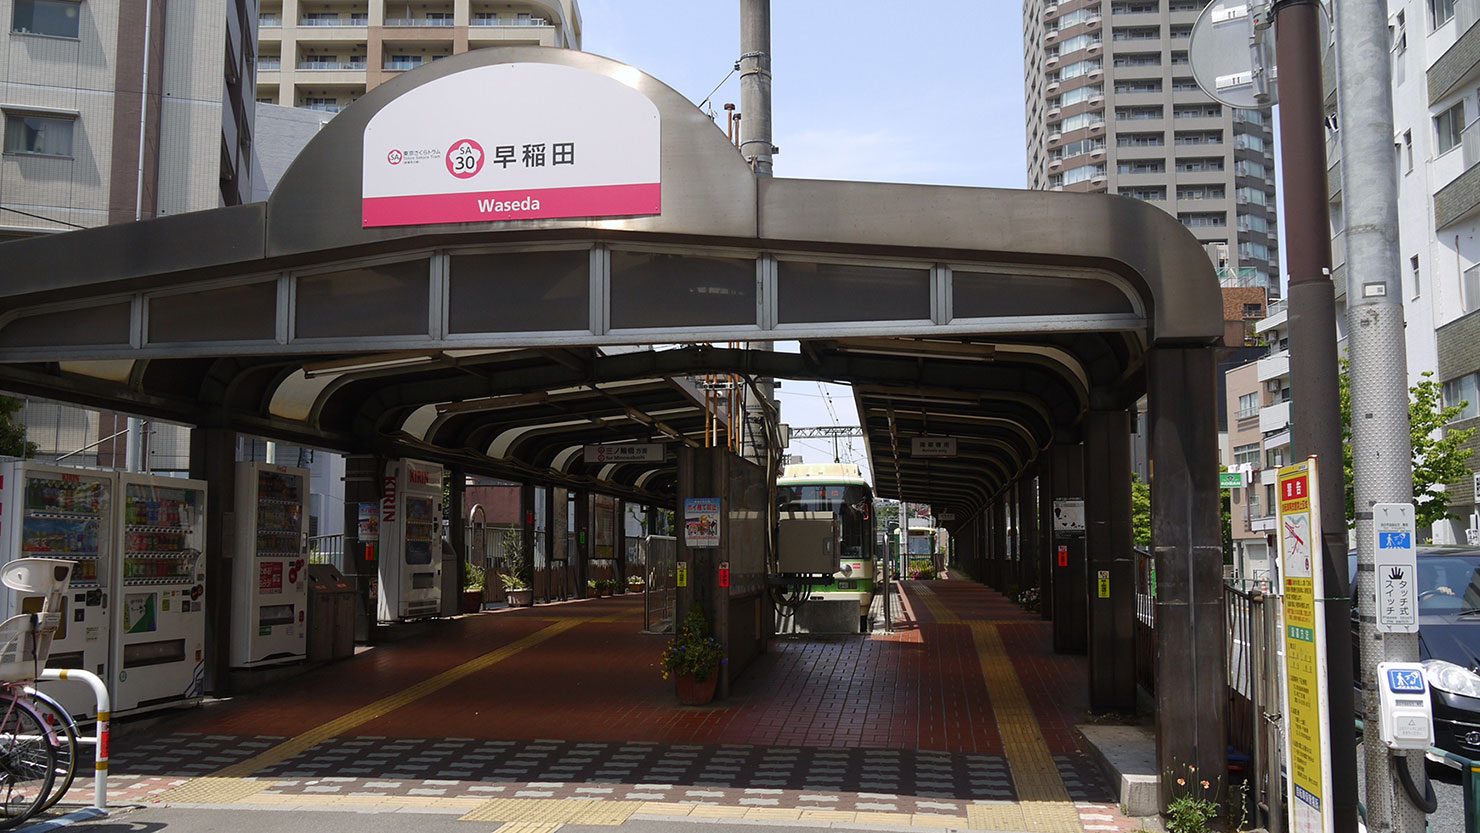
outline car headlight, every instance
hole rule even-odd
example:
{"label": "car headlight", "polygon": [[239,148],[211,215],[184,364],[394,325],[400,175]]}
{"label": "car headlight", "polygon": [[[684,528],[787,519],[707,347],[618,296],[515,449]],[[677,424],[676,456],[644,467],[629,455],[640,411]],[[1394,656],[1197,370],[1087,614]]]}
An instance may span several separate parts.
{"label": "car headlight", "polygon": [[1480,676],[1465,668],[1456,664],[1440,660],[1425,660],[1423,664],[1426,678],[1431,686],[1437,689],[1469,697],[1480,698]]}

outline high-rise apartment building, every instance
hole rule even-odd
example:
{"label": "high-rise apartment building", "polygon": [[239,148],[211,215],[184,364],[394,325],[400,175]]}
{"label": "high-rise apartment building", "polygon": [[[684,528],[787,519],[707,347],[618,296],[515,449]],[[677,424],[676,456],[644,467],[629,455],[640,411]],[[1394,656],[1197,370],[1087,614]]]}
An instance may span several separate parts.
{"label": "high-rise apartment building", "polygon": [[1200,241],[1227,255],[1217,266],[1236,270],[1249,277],[1249,284],[1279,294],[1272,121],[1269,112],[1228,108],[1208,98],[1193,80],[1188,54],[1190,32],[1206,0],[1023,0],[1027,126],[1028,180],[1030,188],[1117,194],[1151,202],[1179,219]]}
{"label": "high-rise apartment building", "polygon": [[254,177],[251,167],[255,88],[257,0],[193,0],[184,4],[157,0],[0,0],[0,112],[3,116],[3,154],[0,158],[0,236],[21,236],[169,215],[250,201]]}
{"label": "high-rise apartment building", "polygon": [[536,45],[581,49],[581,20],[577,0],[525,0],[513,3],[484,0],[436,0],[414,3],[397,0],[263,0],[261,5],[257,100],[264,103],[337,112],[368,90],[423,63],[478,48],[497,45]]}

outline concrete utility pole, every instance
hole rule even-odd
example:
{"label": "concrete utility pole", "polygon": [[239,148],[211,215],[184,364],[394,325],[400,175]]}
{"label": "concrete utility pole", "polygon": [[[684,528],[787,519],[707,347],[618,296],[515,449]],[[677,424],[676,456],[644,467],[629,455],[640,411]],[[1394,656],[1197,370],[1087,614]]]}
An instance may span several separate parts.
{"label": "concrete utility pole", "polygon": [[[1329,720],[1326,729],[1330,746],[1334,831],[1357,830],[1357,783],[1353,729],[1354,708],[1347,545],[1338,386],[1338,369],[1334,290],[1330,276],[1331,252],[1324,138],[1320,27],[1323,21],[1316,0],[1275,0],[1272,7],[1276,39],[1277,89],[1280,108],[1280,130],[1288,275],[1288,304],[1294,459],[1301,460],[1313,455],[1319,459],[1326,651],[1327,655]],[[1380,158],[1391,161],[1390,150]]]}
{"label": "concrete utility pole", "polygon": [[[741,55],[739,60],[741,92],[740,151],[758,177],[771,177],[774,148],[772,144],[771,63],[771,17],[770,0],[740,0],[740,27]],[[763,404],[755,401],[752,393],[746,392],[745,425],[741,427],[744,457],[756,462],[763,462],[766,452],[763,427],[767,412]],[[768,401],[775,403],[773,380],[761,378],[756,380],[756,387]],[[771,350],[770,342],[752,346],[762,350]]]}
{"label": "concrete utility pole", "polygon": [[1396,170],[1392,157],[1393,106],[1385,3],[1335,2],[1337,20],[1338,113],[1343,164],[1342,175],[1347,217],[1349,351],[1351,362],[1351,399],[1358,569],[1357,574],[1362,683],[1366,697],[1364,737],[1367,829],[1376,833],[1419,833],[1426,828],[1425,814],[1399,789],[1399,768],[1407,768],[1414,784],[1426,783],[1423,754],[1391,755],[1380,739],[1378,662],[1418,660],[1418,634],[1378,632],[1374,571],[1373,504],[1413,501],[1412,458],[1399,249]]}

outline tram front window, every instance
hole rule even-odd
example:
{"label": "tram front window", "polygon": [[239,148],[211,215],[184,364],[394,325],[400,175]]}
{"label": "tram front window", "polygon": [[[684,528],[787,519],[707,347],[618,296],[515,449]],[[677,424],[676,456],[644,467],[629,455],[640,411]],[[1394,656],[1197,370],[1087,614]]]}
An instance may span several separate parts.
{"label": "tram front window", "polygon": [[830,512],[842,518],[843,559],[865,559],[870,557],[872,540],[870,507],[871,501],[867,488],[859,485],[794,485],[777,487],[780,512]]}

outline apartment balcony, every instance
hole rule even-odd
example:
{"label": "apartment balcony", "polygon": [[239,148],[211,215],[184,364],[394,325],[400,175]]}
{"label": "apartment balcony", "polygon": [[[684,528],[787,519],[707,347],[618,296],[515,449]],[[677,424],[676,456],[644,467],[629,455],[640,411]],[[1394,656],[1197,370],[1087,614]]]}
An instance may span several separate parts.
{"label": "apartment balcony", "polygon": [[368,26],[368,14],[354,14],[347,16],[325,18],[321,17],[301,18],[297,25],[301,28],[362,28]]}
{"label": "apartment balcony", "polygon": [[510,16],[500,17],[496,15],[490,15],[476,14],[470,20],[470,27],[483,28],[492,28],[511,27],[524,29],[533,27],[544,28],[553,28],[553,23],[545,18],[522,16]]}
{"label": "apartment balcony", "polygon": [[[1480,121],[1476,121],[1463,130],[1460,153],[1463,170],[1434,194],[1435,227],[1440,230],[1480,212],[1480,163],[1480,127]],[[1439,166],[1436,159],[1433,173],[1438,174]]]}
{"label": "apartment balcony", "polygon": [[1257,360],[1257,378],[1261,383],[1290,374],[1290,356],[1288,350],[1282,350],[1275,354]]}
{"label": "apartment balcony", "polygon": [[445,17],[403,18],[387,18],[383,24],[388,28],[452,28],[454,24],[453,17]]}
{"label": "apartment balcony", "polygon": [[1427,69],[1427,86],[1428,104],[1432,105],[1451,96],[1457,91],[1473,84],[1480,76],[1480,27],[1474,26],[1475,12],[1471,3],[1461,2],[1455,6],[1456,16],[1466,18],[1455,22],[1457,26],[1467,22],[1472,24],[1463,28],[1456,42]]}
{"label": "apartment balcony", "polygon": [[1259,421],[1261,433],[1271,433],[1283,431],[1290,425],[1290,417],[1291,413],[1290,402],[1281,402],[1261,408]]}
{"label": "apartment balcony", "polygon": [[257,63],[257,69],[259,73],[280,71],[281,67],[281,60],[279,56],[259,56]]}
{"label": "apartment balcony", "polygon": [[282,19],[280,15],[268,15],[264,14],[259,16],[259,29],[280,29],[282,26]]}
{"label": "apartment balcony", "polygon": [[296,64],[296,69],[302,71],[344,71],[363,72],[367,70],[368,64],[366,60],[309,59],[311,60],[301,60]]}

